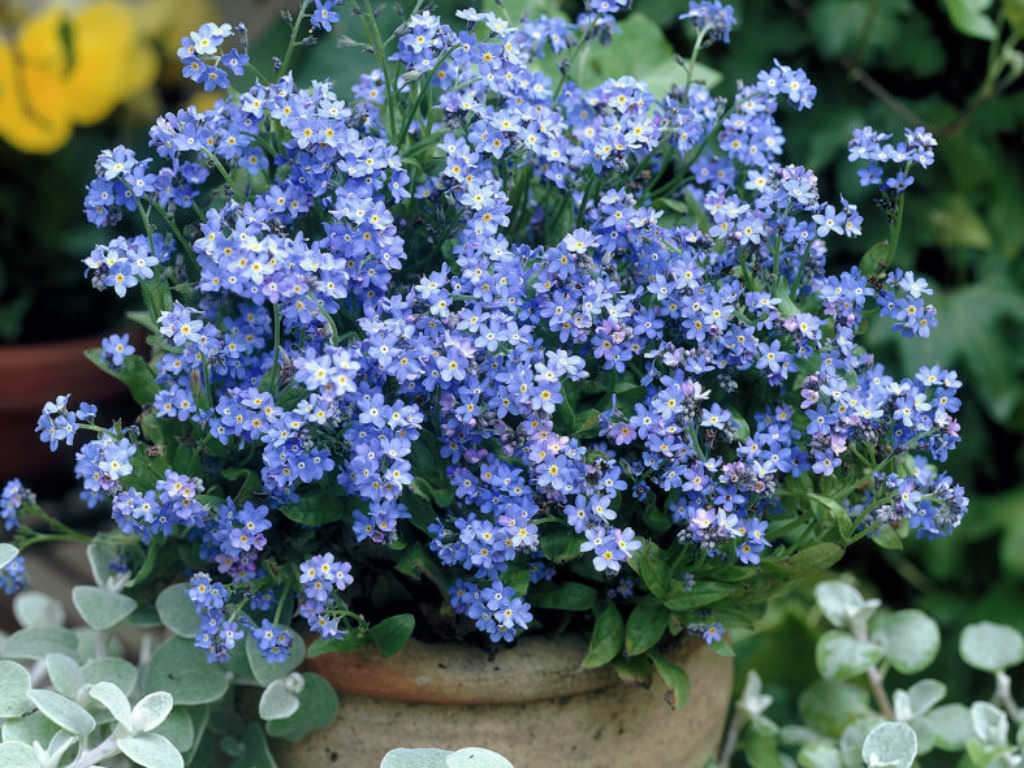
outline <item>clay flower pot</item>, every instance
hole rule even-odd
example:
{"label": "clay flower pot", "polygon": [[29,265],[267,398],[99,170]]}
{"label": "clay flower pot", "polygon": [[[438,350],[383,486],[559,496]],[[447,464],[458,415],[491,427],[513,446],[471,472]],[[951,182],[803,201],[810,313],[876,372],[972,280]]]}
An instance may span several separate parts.
{"label": "clay flower pot", "polygon": [[[27,481],[50,477],[62,467],[73,464],[73,451],[67,448],[52,454],[33,432],[43,404],[59,395],[71,393],[75,402],[86,401],[99,405],[109,404],[128,391],[120,382],[102,371],[84,356],[85,351],[99,346],[104,334],[57,342],[0,346],[0,483],[16,475]],[[135,326],[130,333],[137,348],[143,343],[144,333]],[[49,493],[52,489],[40,487],[40,493]]]}
{"label": "clay flower pot", "polygon": [[333,726],[315,732],[301,742],[279,747],[280,764],[295,768],[315,768],[335,764],[353,768],[377,768],[384,753],[397,746],[455,748],[480,745],[505,755],[518,768],[618,768],[641,765],[650,768],[701,768],[720,742],[731,697],[732,659],[720,656],[698,641],[691,640],[666,654],[685,669],[691,681],[690,701],[680,710],[671,709],[664,698],[668,690],[655,675],[649,688],[624,684],[612,669],[583,670],[578,668],[587,648],[581,637],[540,638],[526,636],[513,648],[498,651],[493,657],[481,649],[453,644],[426,644],[412,641],[396,656],[383,660],[374,650],[329,654],[309,660],[306,666],[327,678],[340,694],[340,712]]}

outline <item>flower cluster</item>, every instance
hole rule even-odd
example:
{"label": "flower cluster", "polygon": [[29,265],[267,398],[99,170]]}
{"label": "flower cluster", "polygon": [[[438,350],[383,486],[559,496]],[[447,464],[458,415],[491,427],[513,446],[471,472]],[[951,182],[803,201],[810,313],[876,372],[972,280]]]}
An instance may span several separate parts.
{"label": "flower cluster", "polygon": [[[934,148],[937,143],[933,135],[921,127],[905,130],[905,140],[897,144],[885,143],[893,136],[875,130],[868,125],[863,128],[854,130],[853,137],[849,143],[849,158],[850,162],[868,160],[868,166],[857,171],[861,186],[881,186],[896,193],[902,193],[914,183],[914,177],[907,173],[914,163],[925,169],[934,163]],[[883,177],[883,164],[892,163],[899,169],[891,176]]]}
{"label": "flower cluster", "polygon": [[[808,109],[817,93],[802,71],[776,62],[728,100],[690,82],[660,97],[633,77],[618,77],[586,90],[567,77],[555,82],[530,62],[610,35],[620,3],[598,3],[573,23],[545,17],[513,25],[489,12],[462,11],[463,31],[424,11],[405,20],[393,54],[358,82],[347,101],[322,80],[301,89],[290,73],[220,99],[212,110],[168,113],[149,132],[157,162],[120,147],[101,154],[85,203],[89,220],[105,226],[134,213],[147,233],[101,246],[85,261],[94,285],[122,293],[138,284],[158,341],[151,363],[125,372],[146,409],[137,427],[104,429],[79,450],[77,470],[92,498],[108,497],[121,530],[155,546],[171,538],[192,549],[192,599],[204,620],[198,643],[217,659],[249,632],[271,658],[286,650],[254,616],[286,610],[326,638],[342,638],[391,595],[406,602],[424,576],[449,602],[433,623],[455,634],[465,621],[497,643],[551,620],[551,611],[588,609],[602,594],[622,603],[645,598],[661,586],[638,561],[660,560],[683,603],[722,568],[748,568],[793,553],[790,540],[772,534],[795,515],[817,526],[819,539],[838,536],[834,517],[821,511],[822,497],[841,510],[843,543],[901,524],[927,536],[947,534],[967,510],[963,491],[934,467],[959,440],[955,373],[926,367],[913,380],[890,377],[857,340],[868,311],[882,311],[907,335],[926,336],[936,319],[916,276],[826,272],[827,239],[859,236],[863,217],[852,203],[821,201],[814,172],[784,161],[780,108]],[[218,51],[232,28],[207,24],[183,42],[182,60],[209,88],[220,88],[236,71]],[[63,401],[47,407],[39,431],[51,445],[74,439],[75,422]],[[727,41],[733,13],[717,3],[695,3],[686,18]],[[714,641],[723,632],[712,611],[682,608],[676,625]],[[933,139],[919,129],[908,134],[907,158],[923,164]],[[311,22],[322,30],[336,23],[334,4],[317,2]],[[860,132],[854,141],[877,160],[879,135]],[[129,352],[119,338],[106,358],[113,371]]]}

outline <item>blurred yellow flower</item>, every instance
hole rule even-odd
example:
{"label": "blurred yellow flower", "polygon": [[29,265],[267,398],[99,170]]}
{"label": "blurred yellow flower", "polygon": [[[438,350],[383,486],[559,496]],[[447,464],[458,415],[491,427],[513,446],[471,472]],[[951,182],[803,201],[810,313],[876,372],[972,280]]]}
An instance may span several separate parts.
{"label": "blurred yellow flower", "polygon": [[92,126],[104,120],[120,105],[147,92],[161,75],[161,58],[167,59],[170,68],[179,39],[191,29],[216,16],[207,0],[144,0],[135,3],[124,0],[98,0],[68,7],[66,3],[46,3],[18,23],[7,39],[0,39],[0,137],[20,152],[43,155],[58,150],[70,140],[74,126]]}

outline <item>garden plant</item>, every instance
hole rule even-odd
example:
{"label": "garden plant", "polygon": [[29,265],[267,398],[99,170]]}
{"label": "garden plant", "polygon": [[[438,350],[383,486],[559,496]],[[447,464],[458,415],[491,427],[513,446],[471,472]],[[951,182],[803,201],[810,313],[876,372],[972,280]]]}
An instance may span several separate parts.
{"label": "garden plant", "polygon": [[[327,80],[298,83],[290,70],[295,55],[319,36],[330,35],[346,10],[331,1],[302,2],[273,73],[250,62],[243,28],[207,23],[181,41],[183,74],[221,97],[210,110],[186,109],[160,117],[150,131],[151,158],[122,145],[100,152],[84,215],[98,227],[137,227],[137,234],[118,234],[83,260],[93,287],[124,297],[138,294],[145,309],[129,315],[151,332],[144,357],[123,336],[109,339],[91,355],[130,388],[142,411],[135,423],[107,422],[72,393],[45,404],[38,436],[52,448],[77,445],[76,470],[90,504],[109,505],[116,530],[86,537],[55,520],[14,479],[4,487],[1,513],[18,549],[59,538],[88,541],[97,585],[78,589],[78,610],[94,631],[105,631],[125,620],[162,625],[176,633],[145,661],[140,684],[104,699],[68,688],[30,699],[44,718],[68,729],[48,711],[103,707],[120,723],[108,737],[160,742],[160,755],[143,766],[179,765],[157,737],[141,736],[118,715],[162,692],[191,711],[193,765],[211,765],[219,750],[269,760],[263,728],[242,728],[231,740],[220,737],[234,722],[229,681],[258,685],[266,734],[294,739],[330,723],[336,695],[318,675],[293,671],[305,657],[374,645],[383,657],[396,654],[410,637],[490,647],[497,654],[524,634],[581,633],[590,639],[585,668],[613,665],[626,680],[661,677],[673,706],[683,706],[689,681],[667,649],[694,635],[727,655],[728,628],[750,626],[768,599],[821,572],[861,539],[897,548],[902,538],[949,535],[967,511],[964,490],[940,466],[960,440],[956,372],[926,364],[903,379],[888,374],[863,344],[868,316],[882,315],[895,334],[927,338],[937,321],[928,283],[897,262],[907,190],[934,159],[935,138],[921,126],[894,136],[866,126],[855,130],[847,143],[860,183],[875,190],[889,238],[868,248],[860,266],[834,273],[826,257],[831,243],[860,235],[863,216],[846,198],[822,200],[814,171],[785,159],[778,111],[812,108],[817,91],[804,72],[775,60],[728,97],[713,95],[715,73],[697,62],[707,46],[730,42],[733,9],[718,2],[694,2],[682,18],[696,30],[692,53],[681,62],[636,75],[615,72],[617,29],[639,29],[616,0],[594,2],[572,23],[557,17],[512,18],[502,11],[460,10],[451,25],[417,7],[392,33],[381,29],[372,2],[347,8],[363,26],[376,67],[338,95]],[[16,590],[23,566],[15,548],[6,551],[5,579]],[[66,735],[36,755],[41,765],[60,765]]]}

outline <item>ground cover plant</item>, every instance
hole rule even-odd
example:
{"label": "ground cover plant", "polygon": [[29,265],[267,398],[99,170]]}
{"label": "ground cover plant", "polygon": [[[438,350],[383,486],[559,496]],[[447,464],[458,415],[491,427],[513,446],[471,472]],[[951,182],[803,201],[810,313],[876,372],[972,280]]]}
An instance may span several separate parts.
{"label": "ground cover plant", "polygon": [[[90,503],[109,504],[118,531],[93,540],[116,579],[105,586],[181,629],[181,604],[194,622],[194,643],[211,663],[232,666],[247,647],[269,666],[304,654],[293,620],[316,637],[311,654],[373,644],[389,656],[411,636],[501,645],[526,632],[581,631],[592,638],[584,667],[613,663],[630,680],[660,674],[683,704],[687,677],[662,651],[673,636],[696,635],[728,654],[723,632],[756,619],[767,599],[836,562],[857,540],[895,548],[904,536],[939,537],[956,529],[968,506],[964,491],[940,466],[959,441],[957,373],[929,364],[900,379],[889,375],[862,343],[866,314],[876,313],[907,339],[939,333],[927,281],[896,267],[906,191],[934,159],[935,137],[919,126],[893,134],[858,127],[847,144],[861,181],[887,202],[888,239],[871,246],[860,269],[828,270],[828,243],[858,237],[864,219],[853,202],[821,199],[813,170],[787,162],[777,112],[810,109],[818,92],[802,70],[773,61],[727,98],[712,95],[697,59],[705,46],[728,42],[736,20],[729,5],[695,2],[683,17],[698,33],[689,59],[649,78],[593,76],[593,58],[612,57],[620,3],[595,3],[571,23],[558,17],[517,18],[467,8],[453,27],[425,10],[410,14],[391,36],[381,32],[372,5],[352,7],[378,64],[342,99],[325,79],[299,86],[289,70],[296,51],[338,23],[344,9],[320,0],[300,4],[283,58],[265,72],[249,62],[243,29],[208,23],[181,41],[183,72],[221,98],[212,109],[168,112],[150,130],[151,158],[121,145],[100,153],[85,200],[85,216],[100,228],[137,222],[139,234],[116,236],[83,260],[94,288],[139,296],[146,309],[131,316],[151,331],[148,360],[115,337],[92,357],[129,386],[144,412],[135,424],[105,423],[92,406],[62,396],[44,406],[37,432],[53,448],[78,443],[76,471]],[[30,491],[15,480],[4,487],[2,513],[19,546],[82,535],[43,515]],[[16,557],[5,570],[12,589],[20,579]]]}

